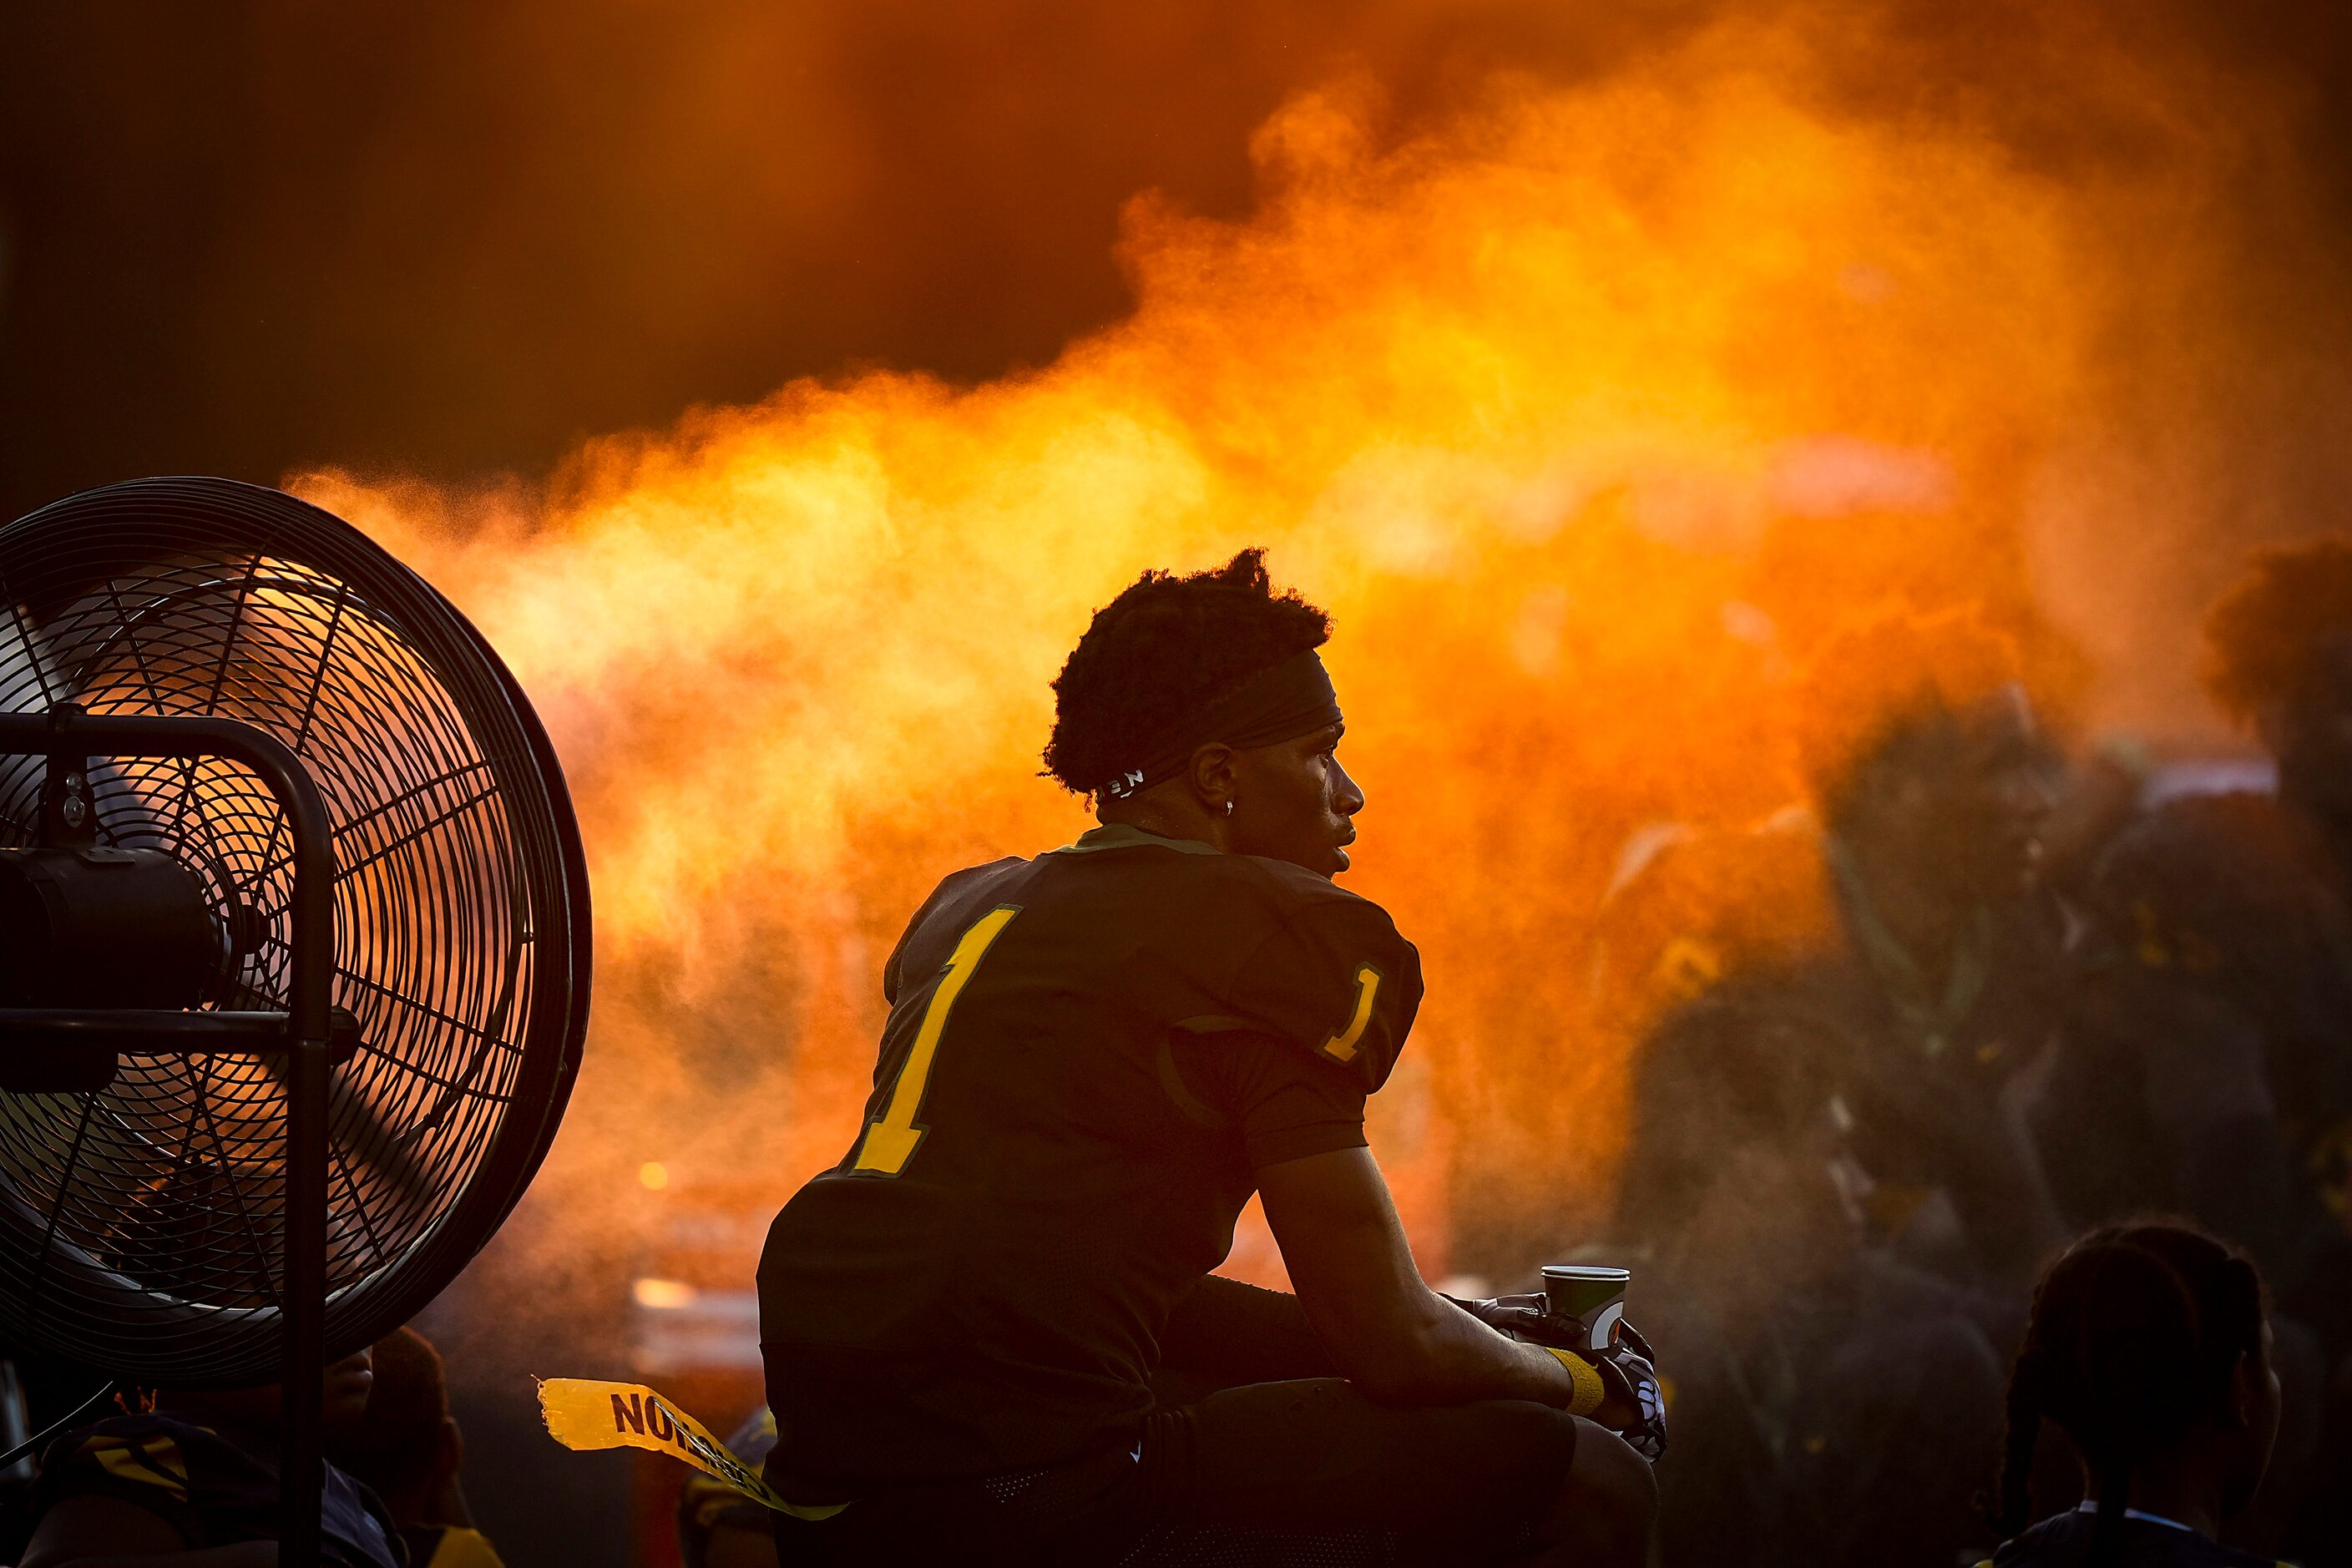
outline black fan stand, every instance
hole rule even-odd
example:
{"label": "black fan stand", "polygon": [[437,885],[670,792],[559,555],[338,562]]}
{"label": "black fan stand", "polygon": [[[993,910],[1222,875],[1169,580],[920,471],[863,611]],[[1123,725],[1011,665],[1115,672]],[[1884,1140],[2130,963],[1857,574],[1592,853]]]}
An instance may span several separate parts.
{"label": "black fan stand", "polygon": [[39,1047],[54,1054],[226,1054],[288,1058],[281,1310],[284,1336],[280,1468],[280,1561],[294,1566],[320,1562],[323,1466],[321,1392],[327,1289],[327,1087],[333,1027],[330,984],[334,963],[332,892],[336,873],[329,816],[316,784],[290,748],[257,726],[220,718],[95,716],[61,703],[46,713],[0,713],[0,756],[47,756],[48,772],[43,794],[42,837],[47,843],[87,843],[95,820],[87,781],[88,758],[229,759],[253,771],[271,792],[287,822],[293,846],[289,994],[287,1011],[194,1011],[86,1008],[0,1009],[0,1041]]}

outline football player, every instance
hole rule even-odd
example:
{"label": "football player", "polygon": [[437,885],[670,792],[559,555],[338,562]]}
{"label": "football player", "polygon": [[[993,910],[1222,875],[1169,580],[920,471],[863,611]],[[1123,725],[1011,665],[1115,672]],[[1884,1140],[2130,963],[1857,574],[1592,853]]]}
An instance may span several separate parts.
{"label": "football player", "polygon": [[[1049,773],[1093,799],[1100,825],[1062,849],[955,872],[918,911],[883,974],[890,1010],[864,1123],[839,1164],[804,1186],[774,1221],[759,1272],[763,1349],[778,1436],[766,1474],[796,1511],[777,1521],[782,1561],[1072,1563],[1640,1563],[1654,1508],[1650,1464],[1615,1429],[1658,1447],[1656,1380],[1636,1354],[1546,1349],[1541,1315],[1483,1305],[1500,1329],[1423,1284],[1363,1131],[1364,1110],[1402,1049],[1423,991],[1418,957],[1381,908],[1338,887],[1365,796],[1339,760],[1342,713],[1318,656],[1328,617],[1291,593],[1275,594],[1255,549],[1210,573],[1147,573],[1098,612],[1058,678]],[[1297,1297],[1212,1278],[1252,1191],[1260,1194]]]}

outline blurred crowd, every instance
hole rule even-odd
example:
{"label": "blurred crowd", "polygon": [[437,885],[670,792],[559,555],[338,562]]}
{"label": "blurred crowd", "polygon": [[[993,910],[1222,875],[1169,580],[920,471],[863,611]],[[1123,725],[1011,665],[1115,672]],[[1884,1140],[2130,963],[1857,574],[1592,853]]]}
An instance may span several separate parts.
{"label": "blurred crowd", "polygon": [[[1960,617],[1863,626],[1822,656],[1843,674],[1879,658],[1927,672],[1860,744],[1811,759],[1811,809],[1746,831],[1670,835],[1620,879],[1594,974],[1643,1020],[1630,1144],[1609,1254],[1635,1262],[1641,1310],[1675,1384],[1674,1459],[1660,1468],[1664,1564],[1948,1564],[1980,1553],[2008,1513],[1979,1507],[2017,1397],[2010,1375],[2036,1274],[2072,1235],[2143,1213],[2181,1216],[2244,1249],[2270,1284],[2282,1412],[2271,1481],[2231,1529],[2242,1545],[2313,1564],[2352,1561],[2352,542],[2330,540],[2264,557],[2207,620],[2206,672],[2213,695],[2260,742],[2272,778],[2217,767],[2158,767],[2124,746],[2072,758],[2006,666],[1999,637]],[[2037,1518],[2074,1506],[2085,1472],[2058,1447],[2018,1481],[2017,1510]],[[1746,888],[1742,900],[1678,898],[1677,888]]]}

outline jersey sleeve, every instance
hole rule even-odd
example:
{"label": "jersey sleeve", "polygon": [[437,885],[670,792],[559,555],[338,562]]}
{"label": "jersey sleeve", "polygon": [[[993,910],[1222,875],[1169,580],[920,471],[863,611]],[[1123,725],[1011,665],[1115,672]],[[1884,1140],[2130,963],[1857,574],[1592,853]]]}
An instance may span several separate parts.
{"label": "jersey sleeve", "polygon": [[1219,1120],[1238,1130],[1252,1169],[1338,1150],[1367,1146],[1364,1123],[1367,1092],[1360,1076],[1339,1064],[1318,1060],[1287,1043],[1261,1033],[1225,1030],[1209,1034],[1179,1034],[1173,1049],[1178,1070],[1189,1091]]}
{"label": "jersey sleeve", "polygon": [[1295,906],[1240,963],[1230,986],[1228,1001],[1236,1017],[1325,1063],[1347,1069],[1366,1094],[1379,1090],[1397,1059],[1416,1015],[1423,990],[1419,955],[1377,904],[1334,890]]}

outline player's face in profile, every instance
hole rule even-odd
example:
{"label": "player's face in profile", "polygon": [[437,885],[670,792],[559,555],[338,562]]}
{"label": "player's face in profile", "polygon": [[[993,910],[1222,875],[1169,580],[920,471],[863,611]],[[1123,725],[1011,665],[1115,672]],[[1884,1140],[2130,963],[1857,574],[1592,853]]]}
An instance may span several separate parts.
{"label": "player's face in profile", "polygon": [[[329,1428],[346,1427],[363,1415],[373,1384],[372,1351],[365,1347],[325,1366],[321,1378],[322,1417]],[[282,1385],[274,1384],[253,1388],[201,1392],[185,1396],[238,1423],[259,1429],[275,1429],[282,1413]]]}
{"label": "player's face in profile", "polygon": [[328,1365],[324,1370],[322,1392],[325,1420],[331,1426],[357,1421],[364,1412],[374,1384],[371,1349],[363,1348]]}
{"label": "player's face in profile", "polygon": [[1295,740],[1234,754],[1234,811],[1230,821],[1234,851],[1284,860],[1329,878],[1346,870],[1350,863],[1345,847],[1356,837],[1351,817],[1365,805],[1363,795],[1336,757],[1343,728],[1336,725]]}
{"label": "player's face in profile", "polygon": [[1957,844],[1969,861],[1963,877],[1979,895],[1996,897],[2025,890],[2034,881],[2042,853],[2041,836],[2052,806],[2047,742],[2022,689],[2009,687],[1979,703],[1964,716],[1950,810]]}
{"label": "player's face in profile", "polygon": [[2049,748],[2023,691],[2010,687],[1957,713],[1932,717],[1877,769],[1862,831],[1877,841],[1884,858],[1945,900],[2001,900],[2031,889],[2038,875],[2043,827],[2051,807]]}

